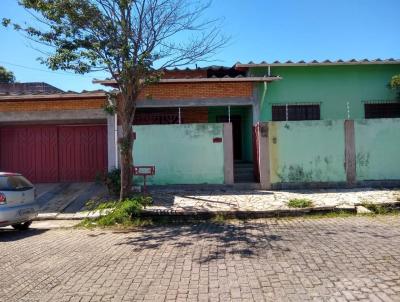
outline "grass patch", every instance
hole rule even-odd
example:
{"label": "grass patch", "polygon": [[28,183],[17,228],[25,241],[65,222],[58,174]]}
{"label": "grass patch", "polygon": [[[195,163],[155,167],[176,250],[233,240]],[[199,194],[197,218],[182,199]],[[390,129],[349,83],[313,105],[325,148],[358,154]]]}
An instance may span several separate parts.
{"label": "grass patch", "polygon": [[222,214],[217,214],[217,215],[211,218],[211,222],[219,224],[223,224],[224,223],[228,220],[226,216]]}
{"label": "grass patch", "polygon": [[306,208],[313,207],[313,202],[311,200],[305,199],[291,199],[290,201],[289,199],[288,206],[291,208]]}
{"label": "grass patch", "polygon": [[356,214],[351,212],[342,210],[337,210],[339,211],[334,211],[325,213],[313,214],[308,214],[300,217],[307,219],[312,219],[331,218],[341,218],[356,217]]}

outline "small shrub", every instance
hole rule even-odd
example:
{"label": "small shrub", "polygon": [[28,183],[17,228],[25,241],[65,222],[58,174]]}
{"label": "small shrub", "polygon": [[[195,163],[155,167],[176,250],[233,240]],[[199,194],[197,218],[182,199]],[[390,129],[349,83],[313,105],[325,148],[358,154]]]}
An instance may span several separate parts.
{"label": "small shrub", "polygon": [[222,224],[226,222],[227,218],[225,215],[221,214],[217,214],[216,216],[212,217],[211,221],[214,223],[218,224]]}
{"label": "small shrub", "polygon": [[373,212],[375,214],[387,214],[391,212],[392,210],[390,206],[378,204],[370,203],[365,202],[360,205],[362,206]]}
{"label": "small shrub", "polygon": [[313,207],[313,204],[311,200],[305,199],[291,199],[290,201],[289,199],[288,206],[291,208],[306,208]]}
{"label": "small shrub", "polygon": [[110,194],[110,195],[117,196],[119,195],[121,187],[121,175],[120,177],[121,172],[120,169],[113,169],[113,170],[109,172],[105,175],[104,182],[107,187]]}
{"label": "small shrub", "polygon": [[102,215],[101,217],[93,219],[87,219],[81,224],[84,226],[111,226],[118,225],[127,226],[138,225],[140,221],[139,217],[144,208],[150,204],[151,204],[151,197],[136,197],[120,201],[114,201],[103,203],[95,207],[92,211],[95,210],[99,211]]}

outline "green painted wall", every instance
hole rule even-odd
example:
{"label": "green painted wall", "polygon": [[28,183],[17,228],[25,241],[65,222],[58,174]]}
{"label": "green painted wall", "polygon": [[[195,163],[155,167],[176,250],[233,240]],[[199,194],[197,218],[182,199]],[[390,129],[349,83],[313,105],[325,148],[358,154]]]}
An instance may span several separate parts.
{"label": "green painted wall", "polygon": [[270,159],[271,183],[288,182],[341,182],[346,181],[346,176],[344,166],[344,125],[343,121],[302,121],[298,122],[269,122],[269,129]]}
{"label": "green painted wall", "polygon": [[[136,138],[134,145],[134,165],[156,165],[156,176],[149,178],[149,184],[163,185],[170,184],[224,184],[224,156],[223,143],[213,143],[213,138],[218,137],[223,137],[223,124],[186,124],[182,125],[155,125],[135,126]],[[143,178],[135,177],[135,183],[141,183]]]}
{"label": "green painted wall", "polygon": [[[252,116],[252,107],[236,106],[238,107],[231,106],[231,115],[237,115],[241,116],[242,122],[242,148],[243,160],[252,161],[253,157],[252,132],[253,117]],[[209,123],[217,123],[217,116],[228,115],[228,107],[209,107],[208,112],[208,119]]]}
{"label": "green painted wall", "polygon": [[[261,106],[260,118],[263,122],[272,120],[271,108],[272,104],[311,103],[321,103],[321,118],[326,120],[347,119],[347,102],[350,102],[350,119],[359,119],[364,118],[364,106],[362,102],[376,100],[393,100],[397,96],[393,90],[389,89],[388,84],[392,76],[400,73],[400,64],[396,65],[351,65],[341,66],[271,67],[271,74],[282,76],[284,79],[268,84],[258,84]],[[267,74],[267,68],[251,68],[250,73],[256,75],[263,75]]]}
{"label": "green painted wall", "polygon": [[400,119],[375,119],[373,120],[361,120],[355,121],[356,164],[357,180],[400,180]]}

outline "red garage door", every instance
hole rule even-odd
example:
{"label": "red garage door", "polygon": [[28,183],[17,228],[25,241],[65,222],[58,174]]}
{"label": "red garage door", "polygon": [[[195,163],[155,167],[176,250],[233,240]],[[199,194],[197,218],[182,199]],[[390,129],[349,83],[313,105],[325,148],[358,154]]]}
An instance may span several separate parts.
{"label": "red garage door", "polygon": [[9,126],[0,128],[0,171],[18,172],[23,174],[32,181],[37,183],[44,182],[54,182],[93,181],[97,174],[104,172],[107,166],[107,155],[106,126],[101,125],[63,126],[48,125],[44,126]]}

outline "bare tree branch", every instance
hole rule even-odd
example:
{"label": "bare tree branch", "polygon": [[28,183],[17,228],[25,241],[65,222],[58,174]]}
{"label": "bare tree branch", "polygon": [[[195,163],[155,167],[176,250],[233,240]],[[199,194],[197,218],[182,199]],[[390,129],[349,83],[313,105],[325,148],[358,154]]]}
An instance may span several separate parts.
{"label": "bare tree branch", "polygon": [[70,70],[81,74],[99,70],[107,70],[112,78],[116,81],[120,94],[114,103],[122,128],[122,137],[120,142],[121,156],[121,199],[128,196],[131,185],[130,167],[133,163],[132,154],[133,143],[132,136],[132,124],[135,116],[137,99],[144,87],[158,80],[164,68],[178,67],[199,62],[210,61],[215,53],[227,44],[228,38],[222,35],[217,19],[208,20],[203,17],[212,1],[198,0],[20,0],[20,4],[26,8],[40,27],[14,24],[8,19],[3,19],[3,26],[14,25],[15,29],[25,34],[29,39],[47,47],[50,53],[45,53],[46,58],[41,61],[52,69]]}

